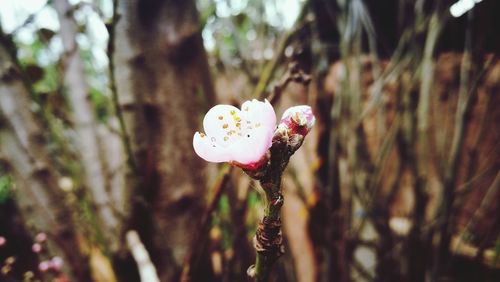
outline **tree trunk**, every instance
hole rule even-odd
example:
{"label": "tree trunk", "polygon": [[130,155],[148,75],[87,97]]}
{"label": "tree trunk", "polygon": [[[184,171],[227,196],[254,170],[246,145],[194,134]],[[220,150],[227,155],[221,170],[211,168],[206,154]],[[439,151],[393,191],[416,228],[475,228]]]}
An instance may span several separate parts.
{"label": "tree trunk", "polygon": [[66,262],[63,272],[67,274],[73,281],[90,281],[90,275],[87,257],[81,250],[75,233],[76,227],[72,219],[72,212],[66,204],[62,190],[58,189],[56,171],[51,164],[46,150],[43,133],[44,128],[32,111],[33,107],[29,96],[29,92],[23,82],[20,72],[9,53],[3,40],[0,45],[0,159],[6,162],[14,177],[16,202],[25,221],[33,235],[37,232],[44,232],[48,234],[48,254],[61,256]]}
{"label": "tree trunk", "polygon": [[193,133],[199,128],[201,115],[197,112],[213,102],[213,93],[206,56],[203,49],[196,9],[194,1],[136,1],[119,1],[117,10],[119,18],[115,24],[111,52],[119,101],[129,136],[138,176],[135,182],[129,178],[128,185],[138,184],[134,187],[129,187],[135,201],[130,214],[132,227],[141,233],[142,240],[149,251],[162,281],[174,281],[178,278],[181,266],[193,239],[204,205],[205,186],[204,161],[197,157],[192,148]]}
{"label": "tree trunk", "polygon": [[110,199],[107,180],[104,173],[105,169],[103,161],[100,156],[100,149],[95,118],[92,106],[89,100],[89,88],[85,78],[84,64],[80,55],[78,46],[76,42],[77,28],[71,13],[71,7],[67,0],[54,0],[53,5],[58,15],[60,26],[60,32],[65,54],[63,57],[64,67],[64,85],[67,92],[67,97],[73,113],[72,117],[78,140],[75,140],[80,153],[81,160],[84,173],[83,178],[85,185],[91,196],[96,209],[97,216],[102,233],[106,240],[105,244],[109,251],[117,251],[119,247],[119,220],[113,208],[113,203]]}

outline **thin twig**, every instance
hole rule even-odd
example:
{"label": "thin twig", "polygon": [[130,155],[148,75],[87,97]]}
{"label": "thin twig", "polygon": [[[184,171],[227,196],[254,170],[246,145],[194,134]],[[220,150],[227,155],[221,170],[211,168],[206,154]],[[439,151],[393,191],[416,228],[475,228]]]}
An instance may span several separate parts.
{"label": "thin twig", "polygon": [[287,72],[283,75],[279,82],[274,87],[272,92],[268,98],[270,103],[273,105],[277,104],[277,103],[281,97],[283,92],[286,88],[290,82],[300,83],[306,86],[311,82],[311,76],[303,72],[298,63],[296,62],[291,62],[288,66]]}
{"label": "thin twig", "polygon": [[466,31],[464,47],[465,48],[461,63],[460,76],[460,85],[456,113],[455,120],[455,124],[449,158],[443,175],[444,181],[444,191],[443,191],[439,225],[440,244],[438,248],[437,259],[433,273],[434,281],[443,270],[443,266],[449,263],[448,259],[450,252],[449,248],[451,240],[451,232],[450,227],[454,224],[453,215],[453,204],[455,200],[454,188],[457,181],[458,164],[466,130],[466,115],[469,110],[472,93],[469,94],[470,71],[472,66],[471,57],[472,44],[471,40],[472,24],[472,11],[468,15],[468,21]]}
{"label": "thin twig", "polygon": [[293,28],[286,33],[282,38],[279,43],[273,60],[267,63],[264,68],[258,82],[252,95],[254,97],[258,97],[262,100],[266,95],[265,91],[275,72],[278,67],[283,60],[285,53],[284,51],[297,32],[303,29],[308,23],[307,21],[303,22],[308,10],[308,1],[303,6],[301,11],[295,23]]}
{"label": "thin twig", "polygon": [[353,258],[351,262],[351,264],[354,268],[365,280],[370,281],[374,281],[375,278],[373,276],[361,263],[354,258]]}
{"label": "thin twig", "polygon": [[[281,222],[280,211],[284,201],[281,188],[282,174],[287,165],[290,158],[301,145],[304,136],[298,134],[288,135],[288,133],[284,135],[280,130],[276,130],[270,150],[270,158],[263,175],[258,178],[266,196],[266,208],[264,212],[264,217],[259,224],[253,241],[255,250],[257,252],[255,264],[250,266],[247,271],[248,277],[256,282],[267,282],[273,265],[276,261],[284,252],[284,248],[282,240]],[[278,86],[274,88],[273,95],[270,99],[272,103],[277,101],[281,95],[281,92],[291,80],[307,85],[311,78],[301,70],[297,64],[291,64],[287,73],[285,73]]]}
{"label": "thin twig", "polygon": [[[487,191],[484,195],[482,200],[479,206],[471,217],[467,224],[459,236],[459,242],[463,241],[465,236],[475,225],[478,220],[485,216],[485,210],[489,208],[492,202],[497,199],[496,194],[498,193],[500,186],[500,172],[498,172],[493,182],[490,186]],[[461,245],[457,244],[454,249],[454,253],[458,253],[457,252],[460,246]]]}
{"label": "thin twig", "polygon": [[114,56],[115,44],[115,28],[118,21],[120,17],[117,10],[118,6],[118,0],[113,0],[113,14],[111,22],[106,26],[109,34],[107,53],[109,62],[109,66],[110,88],[112,95],[112,100],[119,123],[120,129],[120,135],[124,146],[126,151],[127,158],[127,162],[132,170],[133,171],[137,170],[135,159],[133,153],[129,136],[126,127],[122,110],[119,103],[118,91],[117,90],[115,72]]}

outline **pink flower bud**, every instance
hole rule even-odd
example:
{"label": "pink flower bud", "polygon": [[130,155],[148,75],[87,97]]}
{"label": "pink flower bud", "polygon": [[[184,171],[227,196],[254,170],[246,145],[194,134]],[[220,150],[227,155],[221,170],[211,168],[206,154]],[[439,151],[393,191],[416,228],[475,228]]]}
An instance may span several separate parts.
{"label": "pink flower bud", "polygon": [[42,233],[38,233],[35,237],[35,241],[39,243],[42,243],[46,241],[47,240],[47,236],[46,233],[40,232]]}
{"label": "pink flower bud", "polygon": [[32,251],[35,253],[40,253],[42,251],[42,247],[41,244],[37,243],[34,243],[32,246]]}
{"label": "pink flower bud", "polygon": [[7,241],[5,237],[1,236],[0,237],[0,247],[4,246],[5,245]]}
{"label": "pink flower bud", "polygon": [[47,261],[43,261],[39,263],[38,267],[39,271],[44,272],[48,271],[49,270],[51,266],[51,262]]}
{"label": "pink flower bud", "polygon": [[50,263],[51,269],[56,270],[54,271],[59,271],[61,270],[64,263],[63,259],[61,257],[57,256],[56,256],[52,258]]}
{"label": "pink flower bud", "polygon": [[257,164],[266,163],[261,160],[266,154],[272,143],[273,134],[276,127],[276,116],[273,108],[267,100],[262,102],[255,100],[245,102],[242,105],[241,110],[231,105],[217,105],[210,109],[205,116],[203,122],[205,133],[196,132],[193,139],[193,146],[196,153],[202,158],[210,162],[229,162],[238,166],[248,168],[254,168]]}
{"label": "pink flower bud", "polygon": [[290,108],[285,111],[280,122],[280,126],[285,124],[288,129],[288,135],[297,134],[304,136],[307,135],[310,130],[311,130],[315,123],[315,117],[310,106],[304,105],[299,106],[295,106]]}

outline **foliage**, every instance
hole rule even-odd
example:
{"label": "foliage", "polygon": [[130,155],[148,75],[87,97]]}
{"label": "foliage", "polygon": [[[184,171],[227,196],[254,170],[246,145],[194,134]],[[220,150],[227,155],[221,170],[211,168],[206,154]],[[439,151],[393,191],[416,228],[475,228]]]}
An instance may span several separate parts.
{"label": "foliage", "polygon": [[1,204],[10,199],[12,195],[12,192],[11,192],[13,185],[12,178],[8,175],[1,175],[0,178],[0,204]]}

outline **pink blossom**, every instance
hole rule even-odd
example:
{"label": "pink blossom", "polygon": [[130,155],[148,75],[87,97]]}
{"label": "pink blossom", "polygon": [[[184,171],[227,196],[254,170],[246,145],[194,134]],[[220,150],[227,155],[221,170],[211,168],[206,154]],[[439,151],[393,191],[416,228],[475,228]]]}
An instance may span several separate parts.
{"label": "pink blossom", "polygon": [[0,237],[0,247],[4,246],[5,245],[7,241],[5,237],[1,236]]}
{"label": "pink blossom", "polygon": [[42,251],[42,247],[41,244],[37,243],[34,243],[32,246],[32,251],[35,253],[40,253]]}
{"label": "pink blossom", "polygon": [[43,261],[39,263],[38,267],[39,271],[44,272],[48,271],[49,270],[51,266],[51,262],[47,261]]}
{"label": "pink blossom", "polygon": [[303,136],[307,135],[307,134],[315,124],[315,117],[310,106],[304,105],[296,106],[290,108],[285,111],[282,117],[280,122],[280,126],[285,125],[289,134],[299,134]]}
{"label": "pink blossom", "polygon": [[51,259],[50,264],[51,268],[56,271],[60,271],[61,270],[64,263],[63,259],[61,257],[57,256],[56,256]]}
{"label": "pink blossom", "polygon": [[35,237],[35,241],[39,242],[37,243],[42,243],[46,241],[47,237],[46,233],[40,232],[42,233],[38,233]]}
{"label": "pink blossom", "polygon": [[210,109],[205,116],[203,122],[205,133],[196,132],[193,139],[193,146],[196,153],[202,158],[210,162],[229,162],[246,168],[253,167],[256,163],[260,163],[268,150],[271,146],[274,131],[276,127],[276,116],[273,108],[267,100],[263,102],[255,100],[244,102],[240,109],[230,105],[217,105]]}

